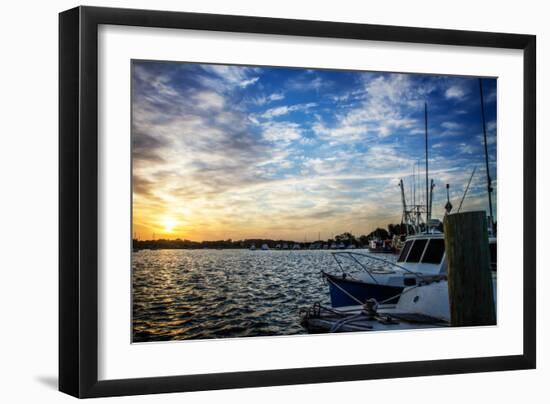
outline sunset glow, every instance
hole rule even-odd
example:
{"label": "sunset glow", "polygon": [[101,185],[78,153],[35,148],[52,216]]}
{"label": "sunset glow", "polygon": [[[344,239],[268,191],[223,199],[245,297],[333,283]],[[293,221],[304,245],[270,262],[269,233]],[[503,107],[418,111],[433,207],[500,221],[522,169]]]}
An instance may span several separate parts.
{"label": "sunset glow", "polygon": [[[265,238],[304,241],[349,232],[359,235],[401,220],[401,197],[398,184],[400,178],[404,179],[408,198],[412,198],[412,169],[420,160],[419,171],[423,176],[424,140],[424,101],[429,105],[430,176],[436,183],[433,204],[434,216],[441,218],[446,200],[445,184],[450,183],[451,201],[457,206],[473,168],[477,170],[463,209],[488,209],[487,203],[478,82],[475,78],[280,68],[266,68],[183,63],[133,61],[132,69],[133,230],[140,239],[160,238],[202,240]],[[491,174],[496,199],[496,79],[484,79]],[[423,183],[417,178],[417,202],[425,201]]]}
{"label": "sunset glow", "polygon": [[168,217],[163,220],[163,224],[165,232],[169,233],[173,233],[172,232],[176,226],[176,220],[170,217]]}

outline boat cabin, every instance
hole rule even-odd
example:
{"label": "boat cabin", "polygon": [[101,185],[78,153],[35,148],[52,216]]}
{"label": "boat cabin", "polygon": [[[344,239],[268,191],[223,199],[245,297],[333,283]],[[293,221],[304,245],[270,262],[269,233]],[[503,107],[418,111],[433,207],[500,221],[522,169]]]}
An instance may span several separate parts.
{"label": "boat cabin", "polygon": [[[403,247],[397,260],[398,264],[413,272],[419,272],[433,274],[446,273],[445,245],[443,232],[434,234],[425,234],[408,237]],[[489,239],[490,265],[492,270],[496,272],[497,248],[496,238],[492,237]]]}
{"label": "boat cabin", "polygon": [[433,234],[426,234],[408,237],[403,247],[397,260],[397,264],[413,272],[421,272],[435,275],[446,272],[445,248],[444,237],[442,233],[437,233]]}

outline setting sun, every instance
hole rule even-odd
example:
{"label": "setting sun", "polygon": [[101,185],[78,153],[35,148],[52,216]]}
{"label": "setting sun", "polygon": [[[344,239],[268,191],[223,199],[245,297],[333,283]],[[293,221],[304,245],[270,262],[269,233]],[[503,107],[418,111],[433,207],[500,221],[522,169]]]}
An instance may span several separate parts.
{"label": "setting sun", "polygon": [[166,219],[165,217],[162,223],[163,223],[164,229],[166,232],[171,233],[177,224],[175,219],[168,217]]}

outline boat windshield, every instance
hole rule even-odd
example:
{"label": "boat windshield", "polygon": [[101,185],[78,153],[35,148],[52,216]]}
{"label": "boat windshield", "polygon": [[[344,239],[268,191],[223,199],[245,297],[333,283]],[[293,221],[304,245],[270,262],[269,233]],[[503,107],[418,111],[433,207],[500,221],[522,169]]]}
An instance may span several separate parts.
{"label": "boat windshield", "polygon": [[412,245],[413,241],[407,241],[401,251],[401,253],[397,261],[400,262],[404,262],[410,249]]}
{"label": "boat windshield", "polygon": [[439,264],[442,260],[445,249],[444,240],[442,239],[430,239],[425,253],[422,259],[422,263]]}
{"label": "boat windshield", "polygon": [[439,238],[434,238],[430,239],[424,239],[410,240],[406,242],[397,261],[397,262],[418,263],[420,262],[430,264],[439,264],[443,257],[445,248],[443,239]]}
{"label": "boat windshield", "polygon": [[428,240],[426,239],[417,239],[419,240],[414,240],[414,242],[407,257],[406,262],[409,263],[417,263],[419,262],[425,247]]}

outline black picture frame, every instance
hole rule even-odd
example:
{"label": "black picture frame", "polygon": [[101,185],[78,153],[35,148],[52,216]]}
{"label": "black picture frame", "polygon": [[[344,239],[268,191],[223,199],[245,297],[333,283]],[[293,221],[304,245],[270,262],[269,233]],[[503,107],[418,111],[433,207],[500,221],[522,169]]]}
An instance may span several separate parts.
{"label": "black picture frame", "polygon": [[[535,241],[536,205],[536,36],[526,35],[388,26],[301,20],[109,8],[78,7],[59,14],[59,390],[80,398],[283,385],[495,371],[536,368],[536,245]],[[317,37],[447,45],[518,49],[523,51],[524,70],[523,83],[523,139],[524,145],[523,170],[523,232],[523,355],[506,356],[288,369],[98,381],[98,87],[98,28],[100,24]]]}

